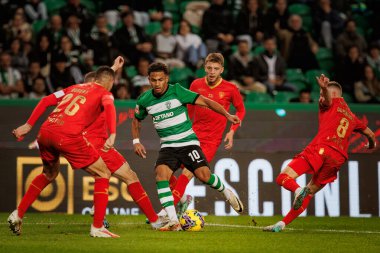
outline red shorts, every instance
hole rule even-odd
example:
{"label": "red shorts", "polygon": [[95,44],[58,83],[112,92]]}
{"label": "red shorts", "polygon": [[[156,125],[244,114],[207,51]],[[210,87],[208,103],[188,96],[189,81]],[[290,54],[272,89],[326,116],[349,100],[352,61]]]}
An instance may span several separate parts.
{"label": "red shorts", "polygon": [[95,148],[105,163],[107,167],[111,173],[115,173],[126,161],[124,157],[114,148],[111,149],[106,152],[102,150],[103,147],[106,140],[107,139],[101,138],[89,138],[88,140]]}
{"label": "red shorts", "polygon": [[37,140],[38,141],[41,158],[44,164],[52,165],[58,161],[60,155],[64,156],[68,161],[74,169],[79,169],[84,168],[92,164],[98,160],[100,156],[93,146],[85,140],[85,138],[81,135],[73,137],[69,137],[53,132],[48,129],[44,128],[40,130]]}
{"label": "red shorts", "polygon": [[313,174],[312,181],[320,185],[324,185],[333,182],[337,177],[340,167],[345,163],[346,159],[341,153],[330,147],[325,145],[311,145],[313,146],[308,146],[299,154],[295,156],[288,166],[294,170],[298,175],[306,174]]}
{"label": "red shorts", "polygon": [[200,145],[203,152],[208,162],[210,163],[214,158],[219,146],[219,144],[213,143],[209,143],[201,142]]}

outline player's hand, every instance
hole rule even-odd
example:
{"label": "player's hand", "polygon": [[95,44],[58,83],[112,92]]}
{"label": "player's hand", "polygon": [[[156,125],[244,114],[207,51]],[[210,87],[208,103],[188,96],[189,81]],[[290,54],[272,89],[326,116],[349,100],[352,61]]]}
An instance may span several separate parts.
{"label": "player's hand", "polygon": [[226,135],[224,141],[226,143],[225,146],[224,146],[226,150],[230,150],[233,146],[234,136],[234,130],[230,130]]}
{"label": "player's hand", "polygon": [[125,62],[123,57],[122,56],[118,56],[114,61],[114,63],[112,67],[113,70],[115,71],[121,68],[122,68],[122,67],[124,63]]}
{"label": "player's hand", "polygon": [[112,148],[113,148],[115,141],[116,136],[115,134],[111,134],[107,140],[106,141],[104,145],[102,150],[106,152]]}
{"label": "player's hand", "polygon": [[22,141],[26,134],[29,133],[32,128],[32,126],[30,124],[26,123],[25,124],[20,126],[12,131],[12,133],[18,141]]}
{"label": "player's hand", "polygon": [[328,77],[327,77],[323,74],[322,73],[320,77],[316,77],[316,79],[320,88],[327,88],[329,81],[330,81]]}
{"label": "player's hand", "polygon": [[140,143],[136,143],[135,145],[134,143],[134,152],[139,156],[145,159],[146,157],[146,151],[144,146]]}
{"label": "player's hand", "polygon": [[239,116],[238,118],[236,115],[234,115],[228,114],[226,118],[228,119],[228,121],[232,122],[234,124],[239,124],[240,122]]}

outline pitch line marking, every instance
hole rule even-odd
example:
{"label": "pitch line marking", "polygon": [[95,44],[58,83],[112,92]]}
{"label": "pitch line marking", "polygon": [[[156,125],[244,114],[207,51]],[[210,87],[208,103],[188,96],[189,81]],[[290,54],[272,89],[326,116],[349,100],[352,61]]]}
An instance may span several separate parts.
{"label": "pitch line marking", "polygon": [[[380,231],[357,231],[353,230],[323,229],[303,229],[291,228],[287,228],[284,230],[295,231],[302,231],[321,232],[342,233],[364,234],[380,234]],[[257,226],[240,225],[226,224],[210,223],[206,223],[207,226],[220,227],[241,228],[249,228],[254,229],[261,230],[265,227]],[[88,225],[91,223],[87,223],[73,222],[69,223],[49,222],[36,222],[34,223],[22,223],[25,225]],[[134,225],[146,225],[145,223],[127,222],[120,222],[118,223],[114,223],[112,224],[119,225],[131,226]],[[8,225],[8,223],[2,222],[0,222],[1,225]]]}

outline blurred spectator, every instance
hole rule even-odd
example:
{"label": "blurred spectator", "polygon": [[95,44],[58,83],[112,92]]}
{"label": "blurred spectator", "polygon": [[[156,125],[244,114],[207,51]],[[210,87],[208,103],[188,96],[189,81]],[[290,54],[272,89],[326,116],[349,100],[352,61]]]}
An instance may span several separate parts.
{"label": "blurred spectator", "polygon": [[33,90],[29,93],[28,98],[35,99],[40,99],[47,95],[46,89],[47,90],[46,84],[46,80],[42,77],[38,77],[33,80],[32,89]]}
{"label": "blurred spectator", "polygon": [[220,51],[224,53],[230,49],[230,45],[234,40],[233,32],[234,30],[234,25],[232,13],[227,7],[224,0],[212,0],[212,2],[209,9],[206,10],[203,16],[202,26],[202,30],[204,37],[205,42],[209,53]]}
{"label": "blurred spectator", "polygon": [[311,35],[305,31],[302,27],[302,18],[298,15],[292,15],[289,20],[289,30],[284,30],[277,26],[276,27],[282,45],[281,50],[283,56],[286,60],[289,68],[300,68],[304,73],[308,70],[320,68],[316,59],[315,54],[318,50],[318,46],[316,42],[312,39]]}
{"label": "blurred spectator", "polygon": [[238,40],[238,49],[235,53],[230,56],[229,63],[228,79],[232,82],[236,84],[240,90],[245,91],[252,91],[264,93],[266,92],[266,87],[262,84],[256,81],[253,76],[251,69],[251,63],[253,59],[253,56],[250,50],[248,41],[244,40]]}
{"label": "blurred spectator", "polygon": [[107,21],[104,15],[101,14],[97,17],[96,22],[91,31],[90,36],[90,42],[88,46],[94,51],[94,61],[95,65],[107,65],[111,62],[109,50],[111,45],[111,38],[112,32],[108,29],[107,25]]}
{"label": "blurred spectator", "polygon": [[26,92],[32,92],[33,80],[39,77],[43,77],[41,73],[41,69],[40,64],[38,61],[33,61],[29,63],[29,66],[28,71],[26,74],[24,78],[24,85]]}
{"label": "blurred spectator", "polygon": [[331,49],[335,41],[338,36],[342,31],[344,26],[344,21],[341,17],[339,12],[332,8],[330,0],[319,0],[318,5],[315,11],[313,19],[317,39],[320,38],[320,43],[326,47]]}
{"label": "blurred spectator", "polygon": [[364,62],[362,57],[360,56],[359,49],[355,44],[348,49],[348,54],[340,65],[338,65],[337,78],[338,82],[342,85],[343,91],[349,93],[350,95],[354,95],[354,84],[362,79],[364,71]]}
{"label": "blurred spectator", "polygon": [[265,51],[253,59],[252,69],[254,78],[258,81],[262,83],[266,86],[269,93],[273,94],[273,91],[295,91],[295,88],[290,84],[286,82],[286,63],[282,56],[277,53],[277,46],[275,37],[266,37],[263,44]]}
{"label": "blurred spectator", "polygon": [[11,57],[9,53],[5,52],[4,52],[0,54],[0,98],[16,98],[24,95],[24,86],[20,72],[18,70],[11,67]]}
{"label": "blurred spectator", "polygon": [[32,30],[30,25],[26,22],[24,17],[23,14],[18,14],[16,13],[13,18],[6,27],[5,30],[7,34],[7,40],[10,41],[16,38],[19,39],[24,42],[28,42],[31,41],[32,37]]}
{"label": "blurred spectator", "polygon": [[85,6],[80,3],[80,0],[67,0],[67,5],[61,8],[60,11],[60,15],[62,18],[63,22],[67,23],[67,21],[70,16],[74,16],[78,17],[80,21],[81,27],[84,33],[89,32],[93,24],[93,17],[91,13],[87,10]]}
{"label": "blurred spectator", "polygon": [[63,89],[75,83],[74,77],[72,75],[70,70],[70,66],[67,66],[67,61],[68,61],[67,57],[63,54],[61,54],[56,56],[55,62],[52,66],[52,68],[50,74],[50,81],[51,85],[54,90],[55,91]]}
{"label": "blurred spectator", "polygon": [[295,98],[290,99],[290,102],[307,103],[311,103],[314,101],[311,98],[311,93],[310,89],[301,89],[299,92],[299,96]]}
{"label": "blurred spectator", "polygon": [[21,74],[23,75],[27,72],[29,61],[27,56],[23,50],[21,43],[22,42],[18,39],[15,39],[11,42],[10,47],[9,53],[11,56],[11,65],[14,69],[15,68],[20,71]]}
{"label": "blurred spectator", "polygon": [[115,86],[115,92],[114,97],[115,95],[115,99],[126,100],[130,99],[131,97],[130,93],[126,84],[119,84]]}
{"label": "blurred spectator", "polygon": [[43,36],[47,36],[49,39],[50,48],[56,50],[60,45],[60,41],[62,36],[67,34],[62,24],[62,18],[58,15],[54,15],[52,16],[51,16],[49,24],[44,28],[41,31],[39,37]]}
{"label": "blurred spectator", "polygon": [[366,57],[366,63],[372,67],[374,71],[377,78],[380,78],[380,48],[378,44],[376,43],[372,43],[369,49],[369,52]]}
{"label": "blurred spectator", "polygon": [[150,62],[148,59],[144,58],[140,58],[138,62],[137,68],[138,74],[131,79],[133,89],[132,90],[132,98],[136,98],[141,94],[147,90],[150,89],[150,84],[148,78],[148,69]]}
{"label": "blurred spectator", "polygon": [[264,19],[264,32],[270,35],[274,35],[275,33],[275,23],[281,30],[287,29],[289,28],[288,23],[288,22],[290,15],[288,9],[288,7],[287,0],[276,0],[274,5],[268,11]]}
{"label": "blurred spectator", "polygon": [[166,17],[161,20],[161,32],[154,36],[154,51],[156,59],[163,62],[170,68],[176,67],[181,68],[185,66],[184,62],[180,59],[174,58],[176,51],[177,45],[177,41],[174,35],[172,34],[173,22],[171,18]]}
{"label": "blurred spectator", "polygon": [[44,2],[40,0],[29,0],[27,4],[25,5],[24,10],[25,8],[25,13],[27,17],[29,22],[32,23],[35,21],[40,20],[46,20],[48,19],[48,15],[46,6]]}
{"label": "blurred spectator", "polygon": [[145,34],[143,30],[140,26],[134,24],[134,18],[132,12],[125,12],[121,14],[123,26],[114,32],[112,39],[113,46],[121,52],[128,59],[126,60],[135,65],[140,57],[147,57],[151,59],[153,58],[151,53],[152,51],[152,43],[148,41],[148,39]]}
{"label": "blurred spectator", "polygon": [[176,38],[177,46],[176,57],[181,60],[193,67],[199,68],[202,66],[203,60],[207,55],[207,50],[205,45],[201,39],[198,35],[191,32],[191,26],[189,22],[185,20],[182,20],[179,25],[178,34],[174,37]]}
{"label": "blurred spectator", "polygon": [[122,0],[114,0],[110,1],[103,1],[101,8],[101,10],[104,14],[108,24],[112,30],[113,31],[114,31],[116,27],[118,22],[120,21],[120,13],[127,12],[132,12],[132,10],[129,5],[131,4],[130,1]]}
{"label": "blurred spectator", "polygon": [[65,35],[61,37],[61,45],[59,49],[54,53],[52,61],[55,62],[57,57],[64,55],[67,60],[67,65],[70,69],[71,75],[74,77],[75,83],[80,83],[83,81],[84,77],[80,69],[79,62],[80,64],[80,58],[81,54],[80,54],[79,50],[75,50],[73,47],[73,43],[69,37]]}
{"label": "blurred spectator", "polygon": [[337,38],[336,47],[336,55],[341,59],[342,59],[347,55],[348,51],[352,46],[356,46],[359,50],[359,55],[363,56],[367,48],[367,44],[364,38],[359,34],[358,33],[356,29],[356,22],[353,20],[347,20],[346,22],[345,31]]}
{"label": "blurred spectator", "polygon": [[357,81],[354,85],[354,92],[356,101],[360,103],[379,103],[380,101],[380,83],[378,79],[377,79],[373,70],[370,65],[366,65],[364,68],[364,75],[363,79],[358,82]]}
{"label": "blurred spectator", "polygon": [[134,15],[135,19],[135,23],[139,25],[140,26],[144,26],[148,24],[149,22],[160,21],[164,18],[164,14],[162,1],[153,0],[135,1],[137,0],[133,1],[130,2],[132,2],[131,7],[133,10]]}
{"label": "blurred spectator", "polygon": [[50,72],[50,63],[52,56],[52,54],[50,48],[50,41],[48,36],[44,35],[43,35],[39,37],[39,39],[36,44],[36,48],[31,52],[30,56],[30,60],[33,61],[37,61],[40,63],[41,69],[41,74],[45,77],[49,76]]}
{"label": "blurred spectator", "polygon": [[96,71],[96,67],[97,68],[94,63],[94,57],[93,52],[92,50],[88,50],[88,51],[84,53],[81,56],[82,62],[83,63],[79,65],[80,70],[82,74],[85,74],[92,71]]}
{"label": "blurred spectator", "polygon": [[191,24],[191,25],[199,28],[202,24],[202,21],[205,10],[206,10],[210,7],[210,3],[207,1],[191,1],[186,5],[186,9],[181,18],[187,21]]}
{"label": "blurred spectator", "polygon": [[84,44],[83,43],[85,34],[83,32],[80,27],[80,20],[74,15],[70,15],[72,16],[69,16],[66,22],[66,34],[68,35],[72,42],[74,47],[80,51],[82,51],[86,49],[86,45]]}
{"label": "blurred spectator", "polygon": [[237,39],[243,39],[248,41],[250,48],[254,44],[251,42],[255,41],[255,44],[262,42],[264,29],[263,23],[264,21],[264,16],[259,6],[259,0],[247,0],[243,8],[239,13],[237,17],[236,26],[236,33]]}

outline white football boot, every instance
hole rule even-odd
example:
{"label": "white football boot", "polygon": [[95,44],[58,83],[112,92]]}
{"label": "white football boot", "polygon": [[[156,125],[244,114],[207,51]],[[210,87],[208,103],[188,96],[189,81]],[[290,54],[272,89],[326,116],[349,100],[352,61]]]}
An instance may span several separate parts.
{"label": "white football boot", "polygon": [[16,209],[10,214],[7,221],[8,221],[10,230],[14,233],[14,234],[19,235],[21,234],[22,220],[18,215],[18,210]]}
{"label": "white football boot", "polygon": [[90,236],[93,237],[111,238],[119,238],[120,236],[116,234],[112,233],[109,231],[103,226],[100,228],[95,228],[92,224],[91,227]]}
{"label": "white football boot", "polygon": [[155,222],[150,223],[153,229],[158,230],[163,227],[167,225],[170,221],[167,215],[163,216],[158,216],[158,220]]}
{"label": "white football boot", "polygon": [[277,222],[276,224],[265,227],[263,229],[264,232],[280,232],[285,229],[285,223],[282,221]]}
{"label": "white football boot", "polygon": [[229,198],[227,200],[233,209],[238,213],[242,213],[244,209],[243,203],[240,200],[230,189],[228,189],[224,190],[229,192]]}
{"label": "white football boot", "polygon": [[179,222],[180,221],[171,221],[169,222],[165,225],[163,227],[159,228],[159,231],[182,231],[182,228]]}

